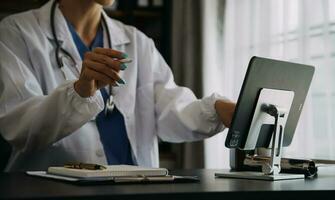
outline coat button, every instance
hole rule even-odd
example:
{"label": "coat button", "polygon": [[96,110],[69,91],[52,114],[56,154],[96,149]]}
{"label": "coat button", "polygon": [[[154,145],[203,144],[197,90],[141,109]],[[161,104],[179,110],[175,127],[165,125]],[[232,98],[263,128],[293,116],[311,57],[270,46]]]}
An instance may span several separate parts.
{"label": "coat button", "polygon": [[104,155],[104,151],[101,149],[97,150],[96,151],[96,155],[99,157],[103,157]]}

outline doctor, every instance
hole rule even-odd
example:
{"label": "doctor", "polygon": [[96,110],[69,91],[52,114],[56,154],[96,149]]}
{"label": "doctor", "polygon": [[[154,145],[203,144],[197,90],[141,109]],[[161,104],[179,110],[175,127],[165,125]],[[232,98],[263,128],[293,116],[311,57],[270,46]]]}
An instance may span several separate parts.
{"label": "doctor", "polygon": [[[60,165],[70,161],[78,161],[105,164],[132,164],[150,167],[158,167],[158,138],[171,142],[195,141],[207,138],[229,127],[235,104],[215,94],[198,100],[189,89],[177,86],[174,82],[171,71],[155,47],[153,41],[135,28],[109,18],[103,11],[102,6],[113,4],[113,0],[52,0],[40,8],[8,17],[0,23],[0,134],[14,147],[6,171],[31,170],[44,170],[51,165]],[[123,60],[127,58],[133,59],[130,64]]]}

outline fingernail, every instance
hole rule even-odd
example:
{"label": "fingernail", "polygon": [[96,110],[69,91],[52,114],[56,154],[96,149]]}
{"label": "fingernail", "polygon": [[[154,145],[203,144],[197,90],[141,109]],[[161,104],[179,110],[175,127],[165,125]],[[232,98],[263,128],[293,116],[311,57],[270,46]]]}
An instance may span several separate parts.
{"label": "fingernail", "polygon": [[128,66],[124,63],[123,62],[120,66],[121,71],[122,70],[125,70],[127,67]]}
{"label": "fingernail", "polygon": [[128,54],[124,53],[122,53],[122,58],[128,58]]}
{"label": "fingernail", "polygon": [[117,79],[117,83],[121,84],[125,84],[126,83],[121,77],[118,81]]}

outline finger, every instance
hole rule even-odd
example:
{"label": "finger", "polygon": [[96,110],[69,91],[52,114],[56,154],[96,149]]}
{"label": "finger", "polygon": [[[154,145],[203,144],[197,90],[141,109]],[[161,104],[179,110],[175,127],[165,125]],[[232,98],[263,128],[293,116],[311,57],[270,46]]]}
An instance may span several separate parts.
{"label": "finger", "polygon": [[117,71],[121,70],[125,70],[127,68],[127,64],[126,63],[122,63],[109,57],[105,55],[92,52],[89,52],[85,54],[85,59],[83,60],[90,60],[98,62],[104,64]]}
{"label": "finger", "polygon": [[117,73],[118,72],[116,72],[112,69],[103,64],[92,61],[85,61],[85,66],[100,73],[104,74],[115,80],[119,80],[120,78]]}
{"label": "finger", "polygon": [[114,86],[112,87],[119,87],[119,83],[118,85],[116,81],[110,85]]}
{"label": "finger", "polygon": [[103,64],[92,61],[85,61],[85,65],[86,67],[96,71],[105,75],[111,78],[121,84],[122,84],[126,83],[121,79],[117,73],[117,72]]}
{"label": "finger", "polygon": [[96,81],[104,83],[104,85],[113,84],[115,83],[115,80],[104,74],[103,74],[91,69],[92,68],[87,68],[86,70],[87,76],[88,76],[92,79],[96,80]]}
{"label": "finger", "polygon": [[128,57],[129,56],[125,53],[115,50],[114,50],[110,48],[104,48],[98,47],[94,49],[93,52],[105,55],[112,58],[124,59]]}
{"label": "finger", "polygon": [[112,71],[118,73],[119,73],[120,70],[118,69],[112,68],[107,65],[103,63],[97,62],[93,60],[84,60],[83,62],[83,66],[88,67],[99,67],[99,69],[103,69],[106,70],[106,73],[110,72],[108,71]]}
{"label": "finger", "polygon": [[116,81],[115,81],[111,84],[106,83],[98,81],[96,81],[97,85],[98,86],[96,87],[100,89],[108,85],[114,87],[119,87],[119,83],[118,85]]}

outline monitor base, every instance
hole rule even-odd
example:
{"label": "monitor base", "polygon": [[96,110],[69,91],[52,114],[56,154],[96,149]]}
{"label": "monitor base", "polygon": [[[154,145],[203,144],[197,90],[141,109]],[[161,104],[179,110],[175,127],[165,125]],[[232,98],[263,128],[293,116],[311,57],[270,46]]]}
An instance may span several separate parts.
{"label": "monitor base", "polygon": [[306,177],[302,174],[289,174],[281,173],[274,175],[267,175],[262,172],[254,172],[244,171],[242,172],[233,172],[219,173],[215,173],[215,177],[222,178],[235,178],[242,179],[261,180],[273,181],[284,180],[299,179],[303,179]]}

